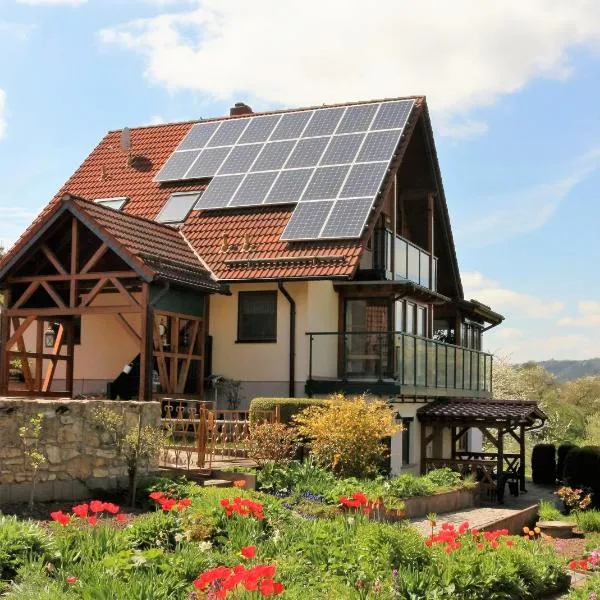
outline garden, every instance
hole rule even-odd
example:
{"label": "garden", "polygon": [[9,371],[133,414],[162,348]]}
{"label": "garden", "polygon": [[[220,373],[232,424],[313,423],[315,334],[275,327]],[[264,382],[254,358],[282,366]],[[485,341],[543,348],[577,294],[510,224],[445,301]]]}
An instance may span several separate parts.
{"label": "garden", "polygon": [[587,587],[572,591],[570,598],[592,599],[599,576],[593,577],[600,554],[591,536],[575,560],[557,552],[553,541],[534,530],[515,537],[506,530],[480,531],[466,523],[450,524],[432,514],[427,516],[431,530],[425,536],[403,518],[404,503],[413,498],[472,488],[475,483],[463,480],[446,468],[421,477],[408,475],[392,478],[381,472],[386,447],[380,441],[398,430],[389,407],[383,402],[335,397],[328,401],[288,411],[282,423],[254,422],[247,450],[256,462],[256,490],[249,489],[246,478],[234,479],[232,488],[203,487],[184,478],[145,477],[138,484],[133,508],[124,508],[124,498],[110,495],[50,508],[45,519],[25,520],[12,516],[0,516],[0,595],[11,600],[86,600],[189,600],[226,598],[353,599],[543,599],[567,592],[570,583],[569,570],[587,574]]}

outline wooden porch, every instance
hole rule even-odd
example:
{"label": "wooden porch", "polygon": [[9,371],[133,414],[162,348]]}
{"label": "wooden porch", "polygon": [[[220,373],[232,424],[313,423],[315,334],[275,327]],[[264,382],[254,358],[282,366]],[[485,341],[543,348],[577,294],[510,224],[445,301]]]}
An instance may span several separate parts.
{"label": "wooden porch", "polygon": [[[447,400],[435,401],[419,409],[417,415],[421,425],[421,472],[426,473],[431,470],[441,468],[450,468],[466,476],[473,476],[481,487],[491,498],[503,503],[506,484],[513,495],[517,496],[525,491],[526,430],[543,426],[546,417],[535,402],[504,401],[492,400],[484,401],[473,399]],[[461,443],[472,429],[480,431],[484,441],[495,449],[490,452],[474,452],[461,449]],[[507,439],[515,440],[519,452],[506,452]]]}

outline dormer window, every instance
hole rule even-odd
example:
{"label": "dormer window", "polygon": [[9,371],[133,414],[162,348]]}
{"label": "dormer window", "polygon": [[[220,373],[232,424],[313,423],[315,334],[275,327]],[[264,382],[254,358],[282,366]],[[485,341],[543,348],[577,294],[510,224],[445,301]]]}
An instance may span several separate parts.
{"label": "dormer window", "polygon": [[112,198],[103,198],[94,200],[94,202],[101,205],[112,209],[117,211],[121,211],[125,205],[129,200],[129,197],[114,197]]}
{"label": "dormer window", "polygon": [[167,224],[179,224],[184,222],[200,197],[203,191],[194,191],[192,192],[185,192],[175,193],[171,195],[166,203],[163,207],[156,219],[157,222]]}

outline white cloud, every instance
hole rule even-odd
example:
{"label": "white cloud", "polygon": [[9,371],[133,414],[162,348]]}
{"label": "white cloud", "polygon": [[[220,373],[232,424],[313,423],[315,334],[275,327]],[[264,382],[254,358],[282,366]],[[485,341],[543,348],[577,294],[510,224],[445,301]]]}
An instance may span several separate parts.
{"label": "white cloud", "polygon": [[600,40],[600,4],[595,0],[574,0],[568,3],[557,0],[506,0],[502,2],[427,0],[417,3],[410,0],[380,0],[375,4],[357,0],[306,0],[300,3],[289,0],[260,0],[256,2],[225,2],[221,0],[195,0],[192,7],[126,23],[100,31],[101,40],[143,55],[148,80],[173,91],[194,90],[222,100],[258,100],[268,104],[294,106],[425,93],[431,108],[443,118],[448,115],[459,117],[459,125],[446,124],[449,134],[481,133],[486,125],[469,120],[469,110],[494,103],[501,95],[513,93],[538,76],[565,80],[571,73],[569,50],[595,46]]}
{"label": "white cloud", "polygon": [[6,130],[6,93],[0,87],[0,140],[5,136]]}
{"label": "white cloud", "polygon": [[83,4],[87,2],[87,0],[16,0],[18,4],[21,4],[33,6],[47,6],[68,5],[72,5],[74,6]]}
{"label": "white cloud", "polygon": [[600,169],[600,148],[595,148],[577,159],[570,173],[549,183],[540,184],[498,196],[488,197],[482,205],[486,210],[456,228],[456,235],[462,246],[483,247],[504,241],[540,228],[550,219],[560,205],[569,195],[575,187]]}
{"label": "white cloud", "polygon": [[166,123],[166,120],[160,115],[155,115],[150,118],[150,119],[147,124],[148,125],[160,125]]}
{"label": "white cloud", "polygon": [[546,319],[555,317],[564,309],[564,303],[553,299],[545,299],[504,288],[499,283],[486,278],[481,273],[475,272],[468,272],[461,275],[466,298],[473,298],[478,300],[504,315],[510,321],[510,317],[521,316],[536,319]]}
{"label": "white cloud", "polygon": [[575,317],[564,317],[558,321],[558,326],[573,327],[581,327],[585,328],[594,327],[600,327],[600,302],[594,301],[582,301],[578,303],[578,315]]}

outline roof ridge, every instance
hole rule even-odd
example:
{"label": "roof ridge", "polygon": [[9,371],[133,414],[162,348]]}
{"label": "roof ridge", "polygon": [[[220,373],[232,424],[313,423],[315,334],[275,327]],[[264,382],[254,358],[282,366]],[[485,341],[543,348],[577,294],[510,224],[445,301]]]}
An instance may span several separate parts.
{"label": "roof ridge", "polygon": [[[332,108],[349,106],[407,100],[422,101],[426,99],[426,95],[412,95],[410,96],[393,97],[356,101],[317,105],[302,107],[255,112],[238,115],[229,115],[214,117],[169,122],[165,123],[141,125],[129,128],[133,131],[180,125],[193,124],[251,117],[298,112],[328,108]],[[119,129],[108,130],[107,135],[123,131],[124,127]]]}
{"label": "roof ridge", "polygon": [[178,233],[179,233],[181,237],[191,250],[198,260],[203,267],[208,272],[210,276],[214,281],[218,281],[218,279],[212,270],[193,246],[189,241],[183,232],[182,229],[178,229]]}

